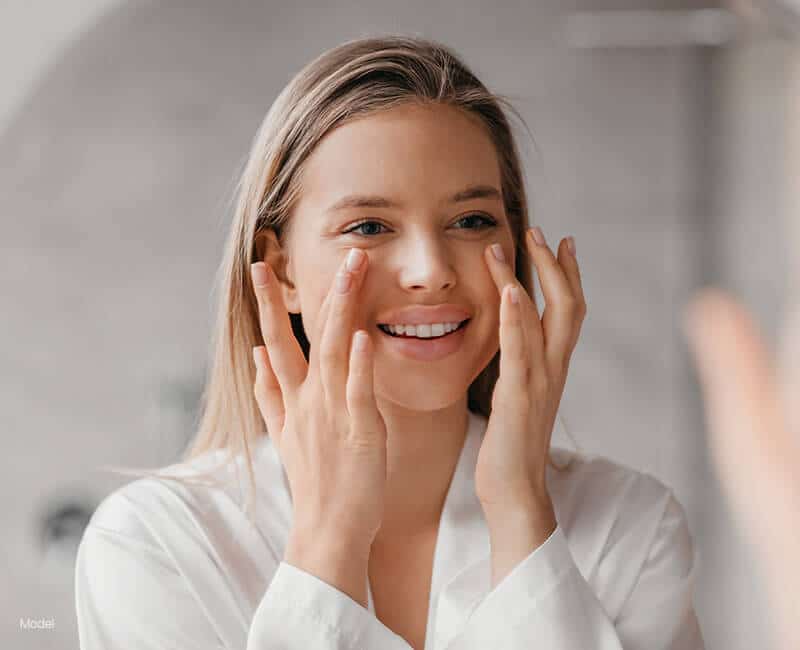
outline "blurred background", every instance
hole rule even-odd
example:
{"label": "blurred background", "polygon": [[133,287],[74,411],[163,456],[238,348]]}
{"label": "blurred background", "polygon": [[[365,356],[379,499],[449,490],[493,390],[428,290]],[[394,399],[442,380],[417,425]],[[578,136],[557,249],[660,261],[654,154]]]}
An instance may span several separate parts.
{"label": "blurred background", "polygon": [[[774,342],[788,284],[786,149],[795,33],[791,7],[778,4],[616,0],[492,0],[288,2],[70,0],[4,0],[0,7],[0,264],[0,430],[4,452],[0,460],[0,585],[0,646],[18,649],[77,648],[73,587],[74,551],[94,506],[127,479],[99,470],[104,463],[156,467],[175,462],[193,433],[210,335],[213,279],[228,224],[232,191],[256,130],[280,89],[311,58],[346,39],[394,31],[422,34],[453,47],[491,89],[510,96],[534,134],[515,128],[527,169],[532,216],[551,242],[575,234],[589,309],[559,412],[579,447],[646,471],[672,487],[687,512],[697,552],[696,608],[709,649],[741,650],[766,647],[770,623],[751,557],[729,514],[708,461],[700,397],[678,318],[693,289],[712,282],[742,298]],[[53,619],[51,630],[21,630],[20,618]],[[553,444],[573,448],[559,425]]]}

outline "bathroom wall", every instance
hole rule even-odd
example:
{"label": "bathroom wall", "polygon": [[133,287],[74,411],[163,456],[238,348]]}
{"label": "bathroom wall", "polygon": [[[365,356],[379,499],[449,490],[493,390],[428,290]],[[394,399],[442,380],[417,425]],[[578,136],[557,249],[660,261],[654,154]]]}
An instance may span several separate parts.
{"label": "bathroom wall", "polygon": [[[233,185],[257,127],[281,87],[313,56],[346,39],[379,32],[412,32],[438,39],[455,48],[492,89],[510,95],[533,132],[535,143],[519,128],[533,216],[551,242],[575,234],[588,310],[560,410],[569,432],[582,448],[647,471],[672,486],[687,511],[698,551],[697,608],[709,648],[757,648],[766,623],[753,601],[752,569],[718,494],[706,455],[697,389],[678,327],[681,307],[692,289],[711,278],[741,292],[769,327],[776,326],[783,266],[779,228],[783,42],[761,34],[714,47],[685,44],[587,47],[569,38],[569,17],[578,11],[698,9],[697,2],[491,2],[484,0],[403,3],[125,2],[98,1],[55,5],[14,2],[0,9],[0,54],[4,82],[0,90],[0,290],[5,306],[0,323],[0,429],[6,453],[0,463],[0,488],[7,497],[0,512],[0,552],[5,559],[0,595],[0,646],[19,648],[76,648],[72,576],[74,546],[95,503],[126,480],[98,470],[104,463],[156,466],[173,462],[192,435],[210,336],[213,280],[228,222]],[[17,621],[25,617],[54,619],[53,630],[22,631]],[[573,446],[559,425],[554,443]]]}

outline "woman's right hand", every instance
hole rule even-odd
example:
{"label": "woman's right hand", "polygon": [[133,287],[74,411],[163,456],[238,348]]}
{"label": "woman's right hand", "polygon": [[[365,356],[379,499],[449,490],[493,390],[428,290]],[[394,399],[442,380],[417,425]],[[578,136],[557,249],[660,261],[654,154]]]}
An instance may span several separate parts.
{"label": "woman's right hand", "polygon": [[257,371],[254,394],[270,435],[284,466],[290,486],[294,518],[292,534],[310,540],[329,540],[353,551],[357,548],[368,550],[380,527],[383,515],[386,478],[386,427],[374,397],[372,340],[365,330],[353,331],[358,296],[368,265],[368,256],[362,249],[351,249],[341,266],[320,309],[315,336],[309,338],[311,345],[308,363],[293,333],[289,316],[274,271],[262,261],[252,265],[252,277],[259,308],[261,332],[265,345],[253,348]]}

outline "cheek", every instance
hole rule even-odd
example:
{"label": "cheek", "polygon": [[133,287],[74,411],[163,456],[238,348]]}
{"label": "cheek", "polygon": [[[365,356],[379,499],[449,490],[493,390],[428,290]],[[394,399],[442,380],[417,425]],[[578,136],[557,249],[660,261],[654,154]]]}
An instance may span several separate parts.
{"label": "cheek", "polygon": [[306,334],[306,338],[311,342],[315,342],[323,324],[322,322],[323,314],[321,310],[322,306],[327,294],[325,287],[321,285],[305,285],[296,285],[299,296],[303,326]]}
{"label": "cheek", "polygon": [[481,279],[480,292],[481,305],[484,309],[499,313],[500,300],[501,300],[500,292],[498,288],[487,269],[485,277]]}
{"label": "cheek", "polygon": [[491,283],[486,286],[481,294],[480,314],[481,330],[481,335],[484,341],[489,345],[499,344],[500,305],[501,301],[501,297],[498,289],[492,280]]}

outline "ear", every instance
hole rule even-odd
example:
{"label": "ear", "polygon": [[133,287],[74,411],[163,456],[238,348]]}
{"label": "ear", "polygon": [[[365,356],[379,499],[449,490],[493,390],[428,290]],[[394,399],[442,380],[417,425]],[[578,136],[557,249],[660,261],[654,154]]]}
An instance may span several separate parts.
{"label": "ear", "polygon": [[256,235],[255,243],[257,259],[263,261],[271,267],[279,282],[283,299],[288,311],[297,314],[301,313],[299,299],[291,275],[291,268],[286,250],[280,243],[275,232],[272,228],[267,228]]}

